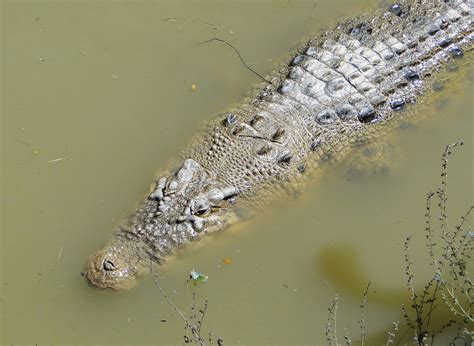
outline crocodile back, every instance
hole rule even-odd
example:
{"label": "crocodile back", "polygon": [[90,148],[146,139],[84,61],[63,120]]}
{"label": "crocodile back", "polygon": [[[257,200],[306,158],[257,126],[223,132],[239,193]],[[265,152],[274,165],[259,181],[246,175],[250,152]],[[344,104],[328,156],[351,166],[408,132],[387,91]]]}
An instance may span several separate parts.
{"label": "crocodile back", "polygon": [[309,167],[319,166],[325,161],[344,157],[353,147],[384,135],[382,128],[404,117],[404,110],[430,91],[433,80],[450,60],[463,58],[471,50],[473,37],[472,2],[460,0],[419,0],[407,1],[338,24],[334,29],[314,37],[292,57],[289,63],[271,77],[254,98],[219,118],[198,146],[187,152],[187,157],[193,157],[222,181],[237,188],[242,196],[252,197],[259,191],[270,191],[274,196],[276,189],[296,188],[298,179]]}

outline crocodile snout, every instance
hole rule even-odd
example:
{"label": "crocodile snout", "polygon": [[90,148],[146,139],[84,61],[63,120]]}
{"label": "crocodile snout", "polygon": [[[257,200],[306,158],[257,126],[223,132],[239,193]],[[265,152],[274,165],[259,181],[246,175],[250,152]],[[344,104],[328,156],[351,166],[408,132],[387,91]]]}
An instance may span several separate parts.
{"label": "crocodile snout", "polygon": [[128,252],[126,247],[114,244],[111,244],[101,249],[94,255],[90,258],[86,266],[86,277],[91,285],[101,288],[108,288],[118,290],[128,289],[134,286],[138,272],[138,267],[134,257]]}

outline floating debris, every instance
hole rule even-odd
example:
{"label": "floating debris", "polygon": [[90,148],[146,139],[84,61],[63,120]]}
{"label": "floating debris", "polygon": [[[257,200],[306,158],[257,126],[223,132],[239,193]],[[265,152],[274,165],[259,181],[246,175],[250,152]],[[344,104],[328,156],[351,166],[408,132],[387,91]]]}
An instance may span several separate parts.
{"label": "floating debris", "polygon": [[48,161],[48,163],[53,163],[62,161],[67,160],[73,160],[68,158],[62,157]]}
{"label": "floating debris", "polygon": [[63,249],[62,245],[61,247],[58,254],[57,258],[57,262],[61,261],[60,260]]}
{"label": "floating debris", "polygon": [[19,138],[16,138],[17,141],[27,146],[31,145],[27,142]]}
{"label": "floating debris", "polygon": [[175,22],[179,20],[184,20],[187,18],[180,18],[166,17],[168,18],[164,18],[161,20],[168,22]]}
{"label": "floating debris", "polygon": [[192,84],[191,86],[191,90],[195,91],[196,89],[197,91],[197,85],[196,84]]}
{"label": "floating debris", "polygon": [[232,259],[230,258],[224,258],[223,261],[224,264],[231,264],[232,263]]}
{"label": "floating debris", "polygon": [[207,282],[208,280],[208,276],[204,275],[204,274],[197,272],[193,269],[189,274],[189,280],[193,281],[196,284],[200,282]]}
{"label": "floating debris", "polygon": [[[221,24],[215,24],[205,20],[201,19],[175,18],[177,17],[167,17],[161,19],[165,22],[178,22],[182,23],[182,25],[193,24],[197,24],[206,26],[214,30],[222,30],[226,31],[232,35],[234,35],[234,33],[231,28],[228,27]],[[180,24],[178,27],[179,31],[181,29],[181,25]]]}

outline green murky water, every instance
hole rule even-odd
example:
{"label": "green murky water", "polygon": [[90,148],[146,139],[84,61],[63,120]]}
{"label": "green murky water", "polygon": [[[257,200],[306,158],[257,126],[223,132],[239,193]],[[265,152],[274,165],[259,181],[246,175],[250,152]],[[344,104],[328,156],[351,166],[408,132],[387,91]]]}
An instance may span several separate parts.
{"label": "green murky water", "polygon": [[[234,44],[252,67],[265,74],[305,36],[340,17],[363,11],[376,1],[275,1],[219,3],[214,1],[2,1],[2,107],[1,234],[0,342],[5,343],[182,343],[183,327],[149,277],[132,290],[124,293],[103,292],[90,288],[80,274],[87,257],[107,240],[118,223],[128,215],[147,190],[155,172],[184,146],[206,120],[239,100],[258,79],[244,68],[233,51],[219,44],[196,45],[214,37],[224,38]],[[198,300],[209,299],[205,324],[229,343],[323,343],[327,312],[334,293],[340,293],[339,321],[340,333],[348,323],[354,332],[358,330],[360,296],[369,279],[372,283],[367,314],[368,335],[379,335],[395,320],[401,320],[399,305],[405,296],[402,249],[404,236],[413,234],[412,249],[419,287],[429,275],[423,229],[424,194],[438,184],[441,153],[445,145],[461,137],[467,142],[451,162],[450,208],[456,219],[473,200],[472,83],[469,87],[446,90],[445,96],[423,111],[430,114],[412,127],[397,131],[393,141],[399,150],[388,175],[348,180],[345,163],[326,172],[323,178],[295,201],[284,201],[249,222],[239,224],[180,253],[160,270],[162,286],[181,310],[189,309],[193,289],[186,287],[187,274],[193,267],[209,275],[209,282],[196,288]],[[223,264],[223,258],[232,258],[232,264]]]}

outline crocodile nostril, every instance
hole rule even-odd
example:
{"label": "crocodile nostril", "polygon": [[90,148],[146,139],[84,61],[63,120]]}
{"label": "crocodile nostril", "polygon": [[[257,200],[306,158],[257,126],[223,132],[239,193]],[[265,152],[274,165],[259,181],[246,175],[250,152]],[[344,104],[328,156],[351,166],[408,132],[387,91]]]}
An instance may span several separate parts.
{"label": "crocodile nostril", "polygon": [[103,265],[104,270],[108,271],[112,271],[116,268],[113,262],[109,260],[104,260]]}

